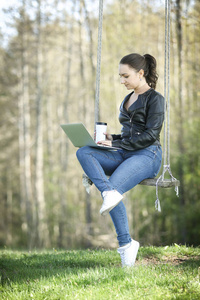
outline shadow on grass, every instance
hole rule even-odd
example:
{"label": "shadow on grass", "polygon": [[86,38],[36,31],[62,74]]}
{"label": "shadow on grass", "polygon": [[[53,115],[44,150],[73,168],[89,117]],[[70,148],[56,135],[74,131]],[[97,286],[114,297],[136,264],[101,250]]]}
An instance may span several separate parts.
{"label": "shadow on grass", "polygon": [[70,274],[77,274],[80,272],[85,272],[90,269],[102,268],[119,267],[120,265],[120,261],[118,257],[114,255],[113,251],[87,251],[81,250],[79,251],[66,251],[51,253],[21,253],[17,255],[13,251],[9,254],[2,254],[0,257],[0,283],[2,286],[11,282],[20,282],[36,280],[42,277],[48,278],[54,276],[66,276]]}

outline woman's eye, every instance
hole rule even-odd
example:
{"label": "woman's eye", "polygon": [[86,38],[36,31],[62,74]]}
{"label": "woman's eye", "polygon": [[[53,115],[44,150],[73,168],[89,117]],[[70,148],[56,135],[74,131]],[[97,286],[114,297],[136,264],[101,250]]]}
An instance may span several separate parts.
{"label": "woman's eye", "polygon": [[129,78],[129,75],[123,76],[125,75],[120,75],[122,76],[119,76],[121,80],[121,78],[125,78],[125,79]]}

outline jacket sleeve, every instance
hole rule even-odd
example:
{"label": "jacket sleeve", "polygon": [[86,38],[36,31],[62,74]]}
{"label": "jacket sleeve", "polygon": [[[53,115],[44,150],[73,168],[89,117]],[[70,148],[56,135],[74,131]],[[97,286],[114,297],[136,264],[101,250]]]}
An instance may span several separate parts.
{"label": "jacket sleeve", "polygon": [[120,147],[129,150],[138,150],[144,148],[145,148],[151,145],[157,140],[159,141],[160,134],[162,127],[162,126],[164,119],[164,106],[165,104],[164,97],[159,94],[157,94],[153,97],[151,97],[147,103],[146,110],[146,115],[145,130],[142,132],[133,132],[131,136],[128,138],[120,140],[120,139],[113,140],[112,145],[115,147]]}
{"label": "jacket sleeve", "polygon": [[111,134],[113,141],[117,140],[121,140],[122,139],[121,134]]}

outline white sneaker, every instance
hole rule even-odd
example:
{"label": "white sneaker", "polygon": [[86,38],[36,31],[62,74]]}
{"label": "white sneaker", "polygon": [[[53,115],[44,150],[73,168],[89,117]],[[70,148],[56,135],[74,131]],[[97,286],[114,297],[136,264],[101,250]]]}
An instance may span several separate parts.
{"label": "white sneaker", "polygon": [[117,250],[121,257],[122,267],[129,267],[134,266],[135,262],[139,247],[139,242],[133,240],[128,244],[126,245],[121,247]]}
{"label": "white sneaker", "polygon": [[100,214],[104,216],[116,206],[123,198],[123,197],[119,192],[115,190],[110,190],[112,191],[104,191],[102,194],[103,198],[103,202],[102,206],[100,210]]}

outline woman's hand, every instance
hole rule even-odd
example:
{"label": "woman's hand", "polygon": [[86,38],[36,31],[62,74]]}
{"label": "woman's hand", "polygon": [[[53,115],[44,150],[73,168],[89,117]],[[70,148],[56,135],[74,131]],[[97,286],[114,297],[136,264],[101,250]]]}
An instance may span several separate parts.
{"label": "woman's hand", "polygon": [[108,133],[104,133],[105,137],[106,135],[106,140],[112,141],[113,140],[112,135]]}
{"label": "woman's hand", "polygon": [[98,144],[99,144],[107,146],[112,146],[112,142],[113,138],[112,140],[112,135],[108,133],[104,133],[105,137],[106,135],[106,140],[98,141],[97,145]]}
{"label": "woman's hand", "polygon": [[103,140],[105,141],[101,141],[97,142],[97,144],[107,146],[112,146],[112,141],[108,140]]}

